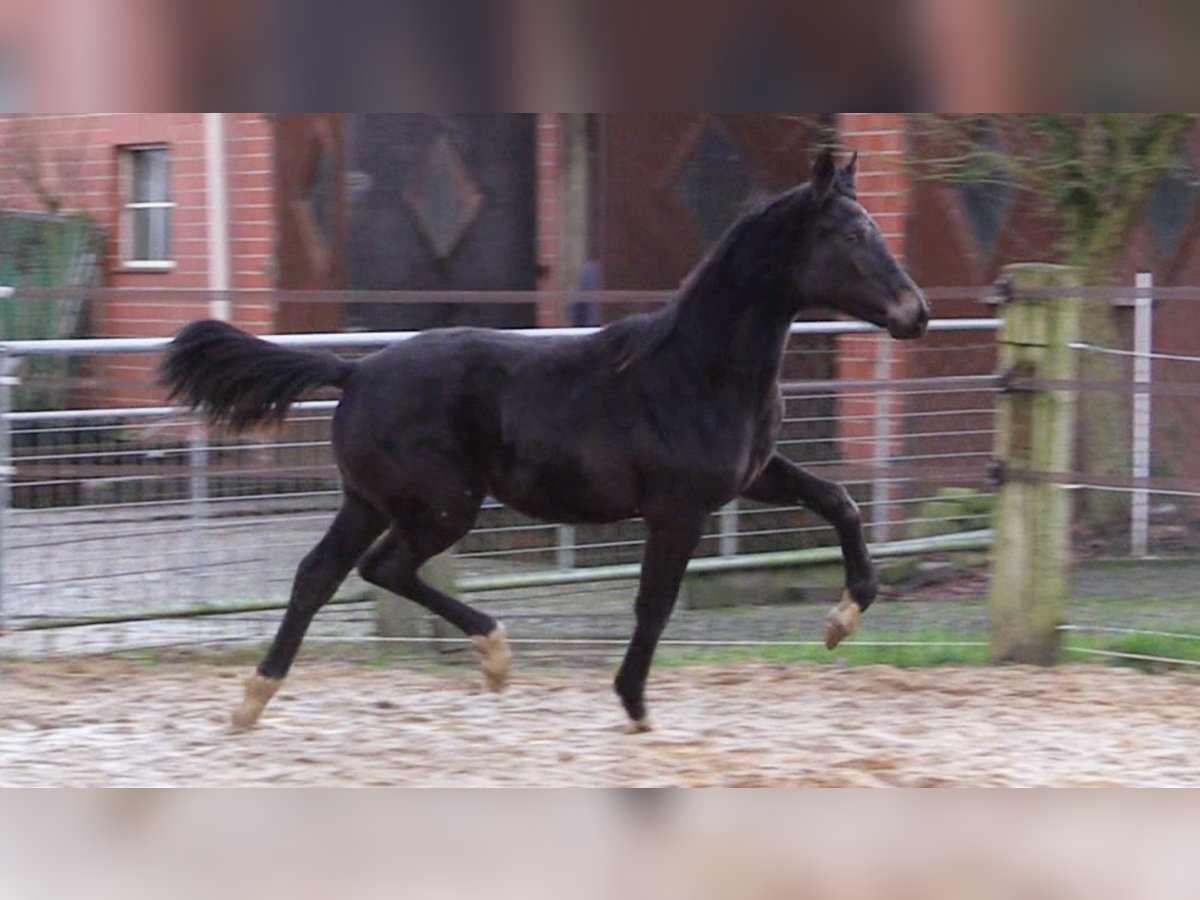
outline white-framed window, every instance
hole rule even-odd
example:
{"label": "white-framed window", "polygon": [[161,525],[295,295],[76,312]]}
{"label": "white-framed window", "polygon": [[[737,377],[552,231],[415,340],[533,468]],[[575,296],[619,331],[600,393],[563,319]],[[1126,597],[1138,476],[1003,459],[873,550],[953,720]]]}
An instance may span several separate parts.
{"label": "white-framed window", "polygon": [[171,222],[174,203],[171,198],[169,148],[165,145],[139,145],[120,148],[123,206],[120,241],[123,265],[129,268],[166,269],[174,266],[171,254]]}

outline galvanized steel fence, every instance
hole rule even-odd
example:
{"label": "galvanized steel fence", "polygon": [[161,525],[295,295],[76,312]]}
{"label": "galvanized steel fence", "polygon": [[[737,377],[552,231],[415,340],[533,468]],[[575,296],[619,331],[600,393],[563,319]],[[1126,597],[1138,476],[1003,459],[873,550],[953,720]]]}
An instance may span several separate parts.
{"label": "galvanized steel fence", "polygon": [[[155,404],[150,370],[167,338],[10,341],[0,346],[0,405],[0,466],[5,474],[0,501],[0,602],[7,632],[0,653],[76,651],[268,637],[299,560],[324,532],[340,494],[327,442],[333,400],[317,399],[298,404],[283,427],[236,438],[211,433],[183,410]],[[801,322],[794,325],[784,370],[786,413],[780,448],[789,457],[848,485],[885,555],[913,549],[904,541],[957,540],[978,546],[988,525],[986,463],[990,453],[994,318],[935,320],[930,338],[906,348],[906,369],[878,363],[887,338],[859,322]],[[488,502],[475,529],[456,549],[461,588],[544,638],[614,638],[626,634],[641,534],[639,522],[599,527],[545,525]],[[715,515],[697,554],[699,568],[774,567],[839,558],[832,529],[803,510],[736,502]],[[367,637],[375,630],[375,612],[353,575],[333,606],[317,617],[315,638]],[[23,409],[19,398],[48,385],[21,376],[30,360],[46,357],[65,361],[72,377],[61,388],[63,409]],[[411,332],[288,335],[271,338],[283,344],[357,354],[411,336]],[[584,333],[592,329],[530,329],[533,335]]]}
{"label": "galvanized steel fence", "polygon": [[[301,402],[283,427],[235,439],[209,432],[183,410],[165,407],[149,376],[167,337],[0,342],[0,611],[5,627],[0,656],[265,640],[273,633],[297,563],[324,531],[340,494],[327,443],[332,398]],[[984,548],[990,539],[996,391],[1014,387],[997,374],[994,308],[976,306],[992,289],[973,287],[931,291],[944,306],[981,315],[935,321],[927,338],[901,347],[859,322],[799,322],[794,328],[784,368],[786,415],[779,448],[791,459],[847,485],[861,506],[877,556],[883,561],[921,551]],[[1060,388],[1116,395],[1124,401],[1087,427],[1122,431],[1127,449],[1118,471],[1026,472],[1024,477],[1049,479],[1079,499],[1073,529],[1078,556],[1186,556],[1200,552],[1200,482],[1193,449],[1200,441],[1200,416],[1196,416],[1200,288],[1156,288],[1144,278],[1127,289],[1082,289],[1085,301],[1124,307],[1108,341],[1080,340],[1075,353],[1110,360],[1107,369]],[[488,502],[476,530],[455,549],[461,590],[506,620],[515,642],[554,648],[555,658],[618,654],[628,636],[641,532],[637,522],[601,527],[565,527],[531,521]],[[819,600],[837,574],[839,555],[831,528],[804,511],[737,502],[714,515],[692,571],[713,575],[734,570],[789,574],[740,586],[742,593],[778,591],[780,580]],[[665,642],[707,646],[816,644],[825,603],[712,611],[684,598]],[[856,643],[870,645],[875,627],[893,643],[977,644],[989,627],[979,579],[949,589],[971,603],[877,604]],[[1092,604],[1066,625],[1075,652],[1169,659],[1160,652],[1115,651],[1077,640],[1100,635],[1191,636],[1190,608],[1177,604],[1146,609]],[[354,575],[315,623],[312,640],[376,640],[377,610]],[[280,343],[358,354],[409,336],[410,332],[280,335]],[[1130,500],[1109,524],[1097,527],[1083,512],[1083,498],[1100,492]],[[262,317],[282,300],[260,294],[233,300]],[[422,640],[460,642],[427,619],[417,635]],[[530,302],[530,295],[495,297],[470,294],[452,302]],[[204,298],[186,293],[169,299],[204,315]],[[563,309],[594,295],[537,296]],[[406,303],[411,296],[354,296],[356,302]],[[663,297],[647,294],[622,298],[635,307]],[[154,301],[138,300],[153,325]],[[1113,590],[1174,591],[1126,584]]]}

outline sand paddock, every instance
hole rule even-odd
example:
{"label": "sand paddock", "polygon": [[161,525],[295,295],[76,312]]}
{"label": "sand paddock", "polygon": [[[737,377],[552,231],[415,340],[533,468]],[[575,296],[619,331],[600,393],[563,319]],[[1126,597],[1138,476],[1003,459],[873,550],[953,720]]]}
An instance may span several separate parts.
{"label": "sand paddock", "polygon": [[522,669],[518,657],[511,688],[503,695],[484,693],[476,672],[433,673],[399,666],[385,669],[302,659],[255,729],[237,733],[227,725],[247,669],[195,662],[142,665],[117,659],[15,663],[0,667],[0,785],[162,786],[347,785],[430,786],[649,786],[682,785],[773,786],[1200,785],[1200,677],[1189,674],[1151,675],[1120,668],[1071,665],[1048,671],[1025,668],[847,668],[757,663],[655,670],[647,693],[655,731],[634,737],[620,733],[623,719],[606,670]]}

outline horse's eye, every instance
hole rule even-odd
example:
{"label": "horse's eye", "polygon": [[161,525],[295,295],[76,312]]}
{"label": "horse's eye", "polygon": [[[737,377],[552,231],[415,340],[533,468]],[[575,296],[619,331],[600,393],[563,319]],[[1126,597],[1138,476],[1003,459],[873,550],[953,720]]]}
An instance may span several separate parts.
{"label": "horse's eye", "polygon": [[846,232],[846,238],[849,243],[856,244],[862,240],[862,233],[857,229]]}

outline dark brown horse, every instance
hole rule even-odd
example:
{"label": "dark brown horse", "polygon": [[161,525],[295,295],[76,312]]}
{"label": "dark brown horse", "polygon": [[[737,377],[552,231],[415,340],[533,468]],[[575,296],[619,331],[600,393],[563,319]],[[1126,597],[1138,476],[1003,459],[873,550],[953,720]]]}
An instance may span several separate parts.
{"label": "dark brown horse", "polygon": [[737,496],[778,504],[804,504],[835,525],[846,562],[846,592],[828,620],[827,643],[831,648],[850,632],[878,592],[855,504],[842,487],[806,472],[774,451],[783,408],[778,379],[790,325],[800,310],[825,306],[886,328],[895,339],[917,338],[927,328],[928,308],[922,293],[895,261],[869,214],[855,201],[855,161],[839,171],[827,152],[815,164],[812,180],[773,199],[737,221],[662,311],[626,319],[587,336],[531,337],[471,327],[429,331],[352,363],[331,355],[285,349],[213,320],[191,323],[168,348],[161,372],[171,394],[235,430],[280,417],[306,390],[327,385],[342,389],[331,438],[345,496],[330,529],[298,567],[288,607],[269,652],[247,683],[245,701],[233,716],[238,727],[253,724],[289,670],[311,619],[356,563],[363,579],[416,601],[461,629],[479,650],[488,685],[499,691],[508,678],[510,655],[502,628],[491,616],[431,587],[418,576],[418,567],[468,533],[487,494],[528,515],[552,522],[603,523],[641,516],[647,529],[633,636],[614,683],[634,730],[648,728],[643,692],[655,648],[708,515]]}

